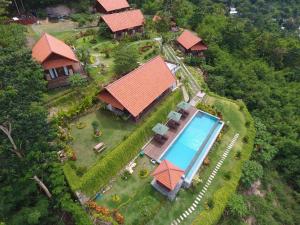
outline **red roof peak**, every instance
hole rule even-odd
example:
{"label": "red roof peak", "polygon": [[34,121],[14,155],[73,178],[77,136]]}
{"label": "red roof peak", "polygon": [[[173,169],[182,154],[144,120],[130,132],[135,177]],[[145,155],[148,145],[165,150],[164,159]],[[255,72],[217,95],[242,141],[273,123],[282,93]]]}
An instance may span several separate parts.
{"label": "red roof peak", "polygon": [[78,62],[78,60],[70,46],[69,46],[62,41],[58,39],[47,33],[44,33],[34,46],[32,50],[32,57],[38,61],[38,62],[42,63],[53,53],[64,57],[74,61]]}
{"label": "red roof peak", "polygon": [[160,164],[155,170],[152,174],[156,180],[157,181],[162,184],[166,187],[171,190],[174,190],[181,178],[184,173],[185,172],[167,160],[163,160]]}
{"label": "red roof peak", "polygon": [[128,8],[130,7],[127,1],[128,0],[97,0],[98,3],[101,4],[104,9],[108,12],[121,9]]}
{"label": "red roof peak", "polygon": [[113,32],[122,31],[120,30],[130,29],[141,26],[144,24],[144,17],[140,9],[134,9],[136,10],[131,10],[118,13],[109,14],[101,16],[101,17],[111,30]]}
{"label": "red roof peak", "polygon": [[177,39],[177,40],[184,48],[189,49],[195,45],[202,41],[202,39],[195,34],[195,33],[188,30],[184,30],[184,31]]}

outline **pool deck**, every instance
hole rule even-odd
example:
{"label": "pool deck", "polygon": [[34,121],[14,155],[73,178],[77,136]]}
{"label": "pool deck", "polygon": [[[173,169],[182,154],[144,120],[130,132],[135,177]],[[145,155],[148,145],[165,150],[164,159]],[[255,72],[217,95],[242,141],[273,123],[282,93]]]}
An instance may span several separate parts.
{"label": "pool deck", "polygon": [[176,128],[178,129],[169,129],[166,135],[169,138],[164,142],[166,143],[161,144],[156,141],[153,138],[144,148],[144,153],[149,157],[157,161],[161,158],[160,157],[174,139],[180,132],[195,114],[196,112],[197,114],[197,109],[193,107],[190,107],[189,111],[188,109],[189,115],[185,118],[180,120],[180,125]]}

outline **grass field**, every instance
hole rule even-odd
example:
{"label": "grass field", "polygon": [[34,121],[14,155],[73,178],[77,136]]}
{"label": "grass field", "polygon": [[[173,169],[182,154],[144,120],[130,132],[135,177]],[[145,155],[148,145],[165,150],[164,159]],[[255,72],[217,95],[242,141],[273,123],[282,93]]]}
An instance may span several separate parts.
{"label": "grass field", "polygon": [[[108,152],[118,144],[129,134],[133,131],[136,126],[136,124],[130,121],[124,121],[118,117],[113,115],[112,113],[105,110],[97,110],[97,111],[82,117],[75,122],[83,122],[87,125],[82,129],[77,129],[74,121],[71,125],[71,133],[74,139],[72,145],[73,148],[76,153],[77,157],[76,165],[79,166],[89,167],[93,165],[99,158],[104,156]],[[92,125],[91,125],[93,121],[98,121],[100,124],[100,129],[102,133],[101,137],[97,141],[93,135],[93,129]],[[97,154],[93,151],[93,147],[100,142],[104,142],[107,147],[101,154]]]}
{"label": "grass field", "polygon": [[[150,182],[152,178],[148,177],[143,179],[139,177],[138,173],[141,168],[148,168],[152,172],[154,168],[147,157],[143,157],[136,160],[138,166],[135,170],[133,175],[129,179],[125,181],[118,176],[110,189],[97,204],[104,205],[111,208],[118,208],[123,215],[124,213],[126,220],[126,224],[140,224],[139,218],[143,216],[144,212],[137,209],[136,206],[140,204],[145,199],[151,200],[147,206],[148,213],[153,213],[146,222],[144,220],[143,224],[154,225],[162,225],[169,224],[192,204],[196,194],[202,188],[203,184],[200,184],[194,188],[186,189],[181,189],[175,202],[170,202],[151,187]],[[217,142],[209,154],[210,166],[202,166],[199,172],[199,178],[204,182],[208,177],[227,146],[236,132],[240,133],[240,137],[226,160],[222,166],[220,171],[209,188],[197,212],[190,216],[181,224],[191,224],[196,215],[205,210],[205,202],[212,196],[215,191],[219,189],[226,180],[224,177],[224,173],[232,171],[240,161],[235,159],[235,152],[239,150],[242,151],[243,145],[242,138],[247,132],[245,125],[245,118],[238,105],[228,100],[214,97],[208,97],[208,103],[218,108],[223,114],[225,122],[229,121],[230,127],[228,131],[223,135],[221,141]],[[112,201],[112,197],[115,193],[120,196],[121,201],[117,204]]]}

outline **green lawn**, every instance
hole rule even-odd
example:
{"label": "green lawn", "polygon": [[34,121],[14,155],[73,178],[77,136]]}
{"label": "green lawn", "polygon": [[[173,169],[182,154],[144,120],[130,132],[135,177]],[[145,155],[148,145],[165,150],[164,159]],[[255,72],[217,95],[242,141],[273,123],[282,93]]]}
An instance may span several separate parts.
{"label": "green lawn", "polygon": [[[151,187],[150,182],[152,178],[150,177],[142,179],[138,176],[138,171],[142,168],[147,168],[152,171],[154,168],[147,157],[139,158],[136,161],[138,165],[133,174],[128,180],[124,181],[118,176],[109,191],[105,193],[103,198],[97,202],[100,205],[104,205],[110,208],[119,208],[120,212],[125,215],[126,220],[126,224],[130,225],[142,223],[138,219],[143,217],[143,213],[136,207],[146,198],[151,200],[148,206],[148,213],[153,213],[146,222],[144,220],[142,224],[155,225],[160,225],[170,224],[173,219],[177,217],[191,205],[195,197],[195,193],[198,193],[208,178],[214,167],[220,158],[226,147],[229,144],[235,133],[240,133],[240,137],[209,188],[205,195],[197,212],[188,217],[183,224],[191,224],[197,214],[205,210],[205,201],[214,194],[214,192],[221,188],[226,181],[223,174],[228,171],[232,171],[241,161],[234,158],[235,152],[243,148],[242,138],[247,132],[245,125],[245,116],[239,109],[238,105],[228,100],[209,96],[207,102],[222,111],[224,117],[224,121],[229,121],[230,127],[228,131],[223,135],[221,141],[217,142],[209,154],[210,166],[202,166],[199,173],[199,177],[204,182],[196,187],[187,190],[181,189],[175,202],[170,202]],[[110,200],[113,194],[118,194],[122,200],[117,204]]]}
{"label": "green lawn", "polygon": [[[108,152],[117,145],[129,134],[133,131],[136,126],[135,122],[129,121],[124,121],[110,112],[105,110],[97,110],[97,111],[82,117],[77,121],[71,124],[71,133],[74,139],[72,145],[73,148],[77,155],[76,165],[79,166],[89,167],[93,165],[99,158],[104,156]],[[98,121],[100,124],[100,130],[103,132],[99,140],[96,140],[93,135],[93,129],[91,125],[93,121]],[[104,142],[107,147],[103,153],[97,154],[93,151],[93,147],[100,142]],[[82,129],[77,129],[75,123],[78,122],[82,122],[86,124],[86,127]]]}

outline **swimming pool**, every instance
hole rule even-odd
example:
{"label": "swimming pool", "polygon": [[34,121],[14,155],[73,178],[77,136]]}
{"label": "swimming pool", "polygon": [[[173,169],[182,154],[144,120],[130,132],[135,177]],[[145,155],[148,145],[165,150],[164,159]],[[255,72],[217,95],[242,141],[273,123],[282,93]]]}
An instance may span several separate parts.
{"label": "swimming pool", "polygon": [[222,128],[224,123],[214,116],[209,114],[202,111],[198,111],[188,123],[182,131],[177,137],[170,145],[165,152],[160,158],[160,161],[165,160],[165,159],[169,161],[180,168],[185,171],[185,183],[190,184],[193,177],[196,173],[202,164],[206,156],[211,148]]}

